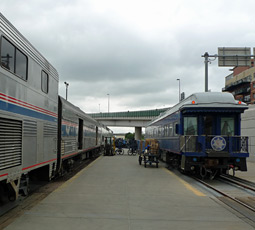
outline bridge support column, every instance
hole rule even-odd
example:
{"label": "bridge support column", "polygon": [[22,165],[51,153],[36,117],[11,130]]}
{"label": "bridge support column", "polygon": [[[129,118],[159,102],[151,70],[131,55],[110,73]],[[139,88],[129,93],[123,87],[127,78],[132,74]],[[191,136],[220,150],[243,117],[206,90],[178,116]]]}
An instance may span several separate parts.
{"label": "bridge support column", "polygon": [[135,127],[135,140],[141,140],[142,136],[142,127]]}

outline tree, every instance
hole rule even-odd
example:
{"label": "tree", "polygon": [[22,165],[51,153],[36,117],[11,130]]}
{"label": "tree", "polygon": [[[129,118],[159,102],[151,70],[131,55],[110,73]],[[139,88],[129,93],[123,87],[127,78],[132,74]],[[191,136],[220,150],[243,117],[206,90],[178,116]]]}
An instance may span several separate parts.
{"label": "tree", "polygon": [[133,132],[133,134],[129,132],[125,134],[125,139],[128,140],[133,139],[135,135]]}

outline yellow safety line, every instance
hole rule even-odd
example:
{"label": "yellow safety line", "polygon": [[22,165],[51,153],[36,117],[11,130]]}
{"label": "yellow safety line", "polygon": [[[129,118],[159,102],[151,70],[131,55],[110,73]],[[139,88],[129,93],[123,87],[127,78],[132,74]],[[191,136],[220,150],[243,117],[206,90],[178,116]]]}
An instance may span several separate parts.
{"label": "yellow safety line", "polygon": [[102,155],[99,157],[83,169],[70,179],[63,184],[58,188],[54,191],[58,191],[64,188],[69,184],[76,179],[85,171],[93,165],[99,160],[102,158]]}
{"label": "yellow safety line", "polygon": [[192,191],[195,195],[200,196],[206,196],[206,195],[195,188],[186,182],[182,179],[177,176],[173,173],[165,168],[164,169],[165,171],[171,175],[177,178],[188,190]]}

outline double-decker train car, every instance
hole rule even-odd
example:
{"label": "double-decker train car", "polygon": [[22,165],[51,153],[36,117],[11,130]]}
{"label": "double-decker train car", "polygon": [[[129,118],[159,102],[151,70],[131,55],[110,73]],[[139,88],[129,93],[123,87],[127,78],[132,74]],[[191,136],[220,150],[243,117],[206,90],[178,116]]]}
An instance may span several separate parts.
{"label": "double-decker train car", "polygon": [[[48,177],[51,178],[51,174],[57,163],[57,132],[58,110],[58,83],[59,79],[57,71],[7,20],[3,15],[0,15],[0,51],[1,55],[0,68],[0,171],[0,185],[7,184],[12,198],[16,197],[18,193],[21,175],[27,175],[31,170],[35,170],[47,165]],[[16,195],[13,197],[13,191]]]}
{"label": "double-decker train car", "polygon": [[208,172],[212,177],[218,172],[224,172],[230,169],[236,170],[247,171],[246,159],[249,155],[248,150],[248,138],[241,136],[241,115],[248,106],[244,103],[235,100],[232,94],[228,93],[207,92],[205,93],[196,93],[187,98],[164,113],[148,124],[146,128],[146,138],[154,138],[158,140],[161,153],[161,158],[165,161],[179,167],[186,172],[197,172],[204,178]]}
{"label": "double-decker train car", "polygon": [[19,192],[26,194],[28,188],[29,178],[35,178],[49,180],[55,176],[69,170],[72,165],[74,160],[88,158],[100,152],[104,145],[104,137],[113,134],[109,129],[87,115],[81,110],[64,99],[58,96],[58,85],[59,79],[57,71],[9,22],[1,13],[0,16],[0,51],[1,55],[0,64],[0,169],[0,205],[2,197],[8,196],[11,201],[17,199]]}

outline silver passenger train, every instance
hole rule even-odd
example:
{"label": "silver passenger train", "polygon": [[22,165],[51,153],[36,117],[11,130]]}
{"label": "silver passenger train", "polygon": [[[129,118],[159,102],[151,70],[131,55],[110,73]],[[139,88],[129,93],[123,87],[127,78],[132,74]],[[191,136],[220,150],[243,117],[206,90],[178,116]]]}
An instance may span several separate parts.
{"label": "silver passenger train", "polygon": [[49,180],[55,176],[69,170],[76,158],[87,158],[99,153],[104,144],[104,137],[113,134],[110,130],[58,95],[58,89],[59,77],[57,71],[10,23],[1,13],[0,15],[0,51],[1,55],[0,70],[0,183],[0,202],[2,197],[6,195],[11,200],[17,199],[20,190],[26,194],[28,181],[31,176]]}

